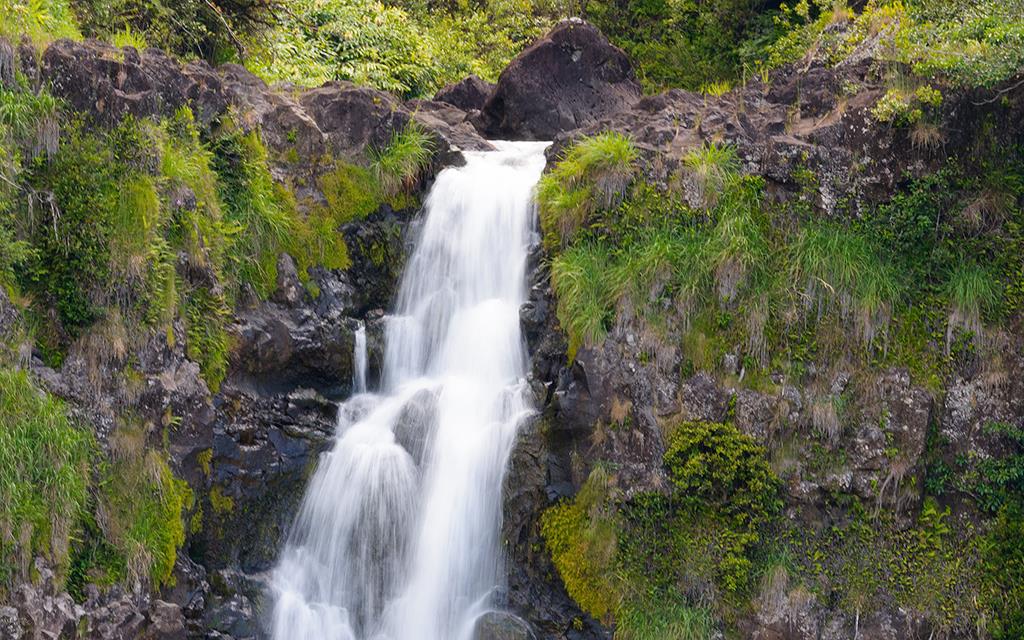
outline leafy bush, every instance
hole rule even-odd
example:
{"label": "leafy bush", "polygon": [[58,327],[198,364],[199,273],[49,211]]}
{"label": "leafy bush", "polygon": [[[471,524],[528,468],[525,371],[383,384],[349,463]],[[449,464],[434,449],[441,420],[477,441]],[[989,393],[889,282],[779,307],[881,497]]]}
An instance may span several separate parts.
{"label": "leafy bush", "polygon": [[698,512],[708,510],[728,524],[729,533],[725,538],[719,578],[727,590],[734,591],[746,585],[749,579],[752,563],[749,557],[750,551],[759,541],[759,530],[770,521],[782,506],[779,496],[779,483],[767,462],[765,450],[749,436],[740,432],[733,425],[718,423],[685,423],[678,426],[672,434],[664,459],[677,499]]}
{"label": "leafy bush", "polygon": [[720,592],[737,593],[751,584],[754,550],[762,544],[761,535],[780,508],[779,485],[764,456],[764,450],[730,424],[684,423],[674,431],[664,461],[672,483],[667,494],[641,493],[625,501],[604,467],[598,464],[575,499],[552,506],[542,515],[542,533],[569,594],[591,615],[606,622],[616,621],[616,637],[648,639],[708,638],[715,626],[711,612],[702,606]]}
{"label": "leafy bush", "polygon": [[246,57],[245,40],[258,37],[276,24],[278,15],[284,8],[284,3],[277,0],[73,0],[73,4],[82,20],[82,30],[86,35],[113,41],[117,46],[130,45],[137,47],[148,44],[185,57],[200,57],[215,63]]}
{"label": "leafy bush", "polygon": [[571,597],[586,611],[598,620],[609,621],[618,604],[618,597],[609,570],[615,553],[616,535],[614,516],[606,510],[605,477],[601,470],[592,473],[586,484],[575,499],[552,506],[543,513],[541,520],[541,531],[553,560]]}
{"label": "leafy bush", "polygon": [[79,28],[70,2],[66,0],[0,0],[0,35],[16,42],[24,35],[28,35],[35,43],[42,44],[61,38],[80,38]]}
{"label": "leafy bush", "polygon": [[[811,52],[834,64],[842,61],[869,37],[879,38],[886,46],[880,50],[887,53],[894,61],[906,64],[920,77],[944,76],[955,85],[993,87],[1013,76],[1024,62],[1024,11],[1018,3],[995,0],[970,0],[963,2],[945,2],[941,0],[871,0],[857,16],[846,13],[839,20],[832,0],[801,0],[783,5],[779,21],[779,36],[767,47],[769,68],[792,62]],[[908,96],[892,92],[876,109],[879,120],[890,121],[889,114],[913,120],[916,109],[909,105]],[[921,102],[935,106],[928,96],[919,96]],[[836,23],[846,25],[839,29],[827,28]]]}
{"label": "leafy bush", "polygon": [[639,2],[623,2],[592,0],[585,4],[585,17],[593,22],[617,45],[623,48],[637,64],[637,71],[646,91],[653,92],[673,87],[680,87],[696,91],[717,81],[739,79],[742,75],[741,43],[756,38],[771,24],[761,18],[772,3],[756,0],[716,0],[705,2],[690,0],[643,0]]}
{"label": "leafy bush", "polygon": [[328,80],[347,80],[400,94],[404,97],[427,97],[444,85],[461,79],[472,73],[493,82],[512,58],[552,23],[553,15],[538,3],[496,1],[442,6],[432,3],[404,3],[364,2],[356,0],[302,0],[290,3],[279,27],[260,42],[251,42],[254,52],[249,66],[268,80],[286,80],[307,85],[316,85]]}
{"label": "leafy bush", "polygon": [[984,580],[987,593],[987,602],[994,614],[991,632],[996,640],[1008,640],[1021,637],[1024,632],[1024,507],[1019,503],[1009,504],[1000,511],[993,530],[986,536],[984,565],[985,571]]}
{"label": "leafy bush", "polygon": [[89,464],[94,447],[91,434],[72,425],[61,402],[37,389],[25,372],[0,368],[0,550],[4,559],[0,564],[0,583],[9,583],[13,578],[26,577],[30,558],[35,554],[47,554],[60,570],[67,566],[70,537],[79,516],[86,506],[90,481]]}

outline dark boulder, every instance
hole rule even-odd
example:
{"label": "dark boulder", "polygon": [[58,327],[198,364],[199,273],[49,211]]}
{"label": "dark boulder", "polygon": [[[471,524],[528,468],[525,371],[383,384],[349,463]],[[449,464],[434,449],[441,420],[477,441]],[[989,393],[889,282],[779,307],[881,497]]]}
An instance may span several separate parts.
{"label": "dark boulder", "polygon": [[640,98],[641,90],[628,57],[624,52],[610,44],[597,28],[579,19],[562,21],[552,31],[513,60],[500,77],[495,90],[484,106],[482,114],[484,127],[489,136],[519,139],[552,139],[559,133],[591,125],[601,119],[629,108]]}
{"label": "dark boulder", "polygon": [[464,111],[482,110],[486,102],[494,91],[495,85],[485,81],[475,75],[471,75],[458,82],[450,84],[438,91],[434,98],[434,102],[443,102],[454,106]]}

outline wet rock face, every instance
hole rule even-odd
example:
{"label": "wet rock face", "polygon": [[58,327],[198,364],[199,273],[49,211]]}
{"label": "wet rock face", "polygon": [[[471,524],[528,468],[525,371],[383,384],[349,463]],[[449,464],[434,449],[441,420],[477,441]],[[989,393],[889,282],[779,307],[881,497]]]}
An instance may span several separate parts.
{"label": "wet rock face", "polygon": [[478,618],[473,635],[473,640],[537,640],[528,623],[514,615],[502,612],[489,612]]}
{"label": "wet rock face", "polygon": [[564,21],[511,62],[499,78],[497,86],[482,109],[483,128],[489,136],[499,138],[550,140],[560,133],[592,125],[602,118],[627,109],[639,99],[641,91],[629,60],[624,52],[610,44],[597,28],[578,19]]}

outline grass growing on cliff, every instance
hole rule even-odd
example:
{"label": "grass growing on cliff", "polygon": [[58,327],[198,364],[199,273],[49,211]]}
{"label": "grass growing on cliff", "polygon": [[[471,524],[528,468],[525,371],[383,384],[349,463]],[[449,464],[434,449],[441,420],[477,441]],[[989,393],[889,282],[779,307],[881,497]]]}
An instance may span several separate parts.
{"label": "grass growing on cliff", "polygon": [[154,587],[169,583],[178,551],[185,539],[184,512],[192,506],[193,494],[186,482],[175,477],[160,451],[149,449],[136,457],[116,461],[112,464],[100,492],[104,516],[102,524],[105,536],[124,559],[128,577],[135,579],[147,578]]}
{"label": "grass growing on cliff", "polygon": [[227,253],[227,270],[230,278],[241,284],[251,285],[261,297],[269,296],[276,284],[278,255],[297,226],[295,208],[270,175],[267,163],[267,153],[257,131],[246,133],[236,130],[225,133],[214,142],[214,169],[218,175],[219,193],[224,206],[224,221],[232,231],[232,240]]}
{"label": "grass growing on cliff", "polygon": [[865,234],[847,229],[833,223],[815,223],[804,226],[792,245],[792,277],[799,287],[805,310],[816,313],[819,319],[823,314],[835,311],[856,330],[856,334],[864,345],[871,346],[879,336],[884,340],[888,331],[894,308],[903,298],[904,290],[894,267]]}
{"label": "grass growing on cliff", "polygon": [[949,316],[947,326],[946,351],[949,352],[956,331],[960,330],[971,333],[979,345],[984,337],[983,317],[998,307],[1002,297],[1002,290],[998,276],[992,270],[976,264],[962,263],[954,268],[945,286],[945,292],[949,300]]}
{"label": "grass growing on cliff", "polygon": [[591,346],[601,341],[607,333],[612,316],[612,299],[606,281],[612,267],[606,247],[594,242],[586,242],[578,244],[555,259],[551,267],[552,284],[558,298],[557,315],[560,324],[566,332],[569,340],[568,354],[571,361],[581,346]]}
{"label": "grass growing on cliff", "polygon": [[371,152],[371,167],[384,200],[392,200],[401,194],[411,192],[423,172],[430,163],[436,145],[431,135],[421,126],[414,121],[410,121],[405,128],[395,133],[387,146],[383,150]]}
{"label": "grass growing on cliff", "polygon": [[619,133],[607,132],[578,141],[568,148],[556,166],[543,176],[538,186],[537,196],[545,242],[550,247],[567,246],[579,230],[587,223],[590,216],[602,209],[612,209],[621,203],[636,174],[638,153],[631,141]]}
{"label": "grass growing on cliff", "polygon": [[0,585],[10,584],[11,579],[28,577],[29,559],[36,554],[47,555],[60,571],[67,566],[69,539],[79,514],[86,506],[89,483],[89,464],[94,445],[91,434],[70,424],[63,403],[37,389],[24,371],[0,369],[0,553]]}

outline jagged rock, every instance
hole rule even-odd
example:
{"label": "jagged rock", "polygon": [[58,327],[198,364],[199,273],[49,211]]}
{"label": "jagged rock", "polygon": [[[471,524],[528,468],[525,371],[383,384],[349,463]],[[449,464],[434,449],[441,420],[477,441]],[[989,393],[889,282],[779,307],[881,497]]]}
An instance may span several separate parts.
{"label": "jagged rock", "polygon": [[0,37],[0,86],[5,87],[13,87],[15,80],[15,73],[17,68],[14,48],[10,41],[3,37]]}
{"label": "jagged rock", "polygon": [[496,88],[484,106],[482,113],[485,131],[491,136],[521,139],[549,140],[559,133],[589,126],[606,117],[629,108],[640,98],[641,90],[626,54],[614,46],[593,26],[578,19],[562,21],[546,36],[527,49],[510,63],[500,76]]}
{"label": "jagged rock", "polygon": [[0,637],[6,638],[10,640],[21,640],[24,636],[24,630],[20,622],[20,614],[16,608],[9,606],[4,606],[0,608]]}
{"label": "jagged rock", "polygon": [[472,118],[469,113],[445,103],[433,101],[412,101],[409,106],[413,108],[413,119],[428,129],[437,133],[448,144],[448,158],[441,159],[445,166],[459,166],[465,162],[457,156],[458,150],[481,151],[493,150],[493,146],[479,134],[472,122]]}
{"label": "jagged rock", "polygon": [[434,97],[434,101],[450,104],[465,112],[482,110],[487,100],[495,89],[495,85],[485,81],[475,75],[471,75],[461,81],[447,85],[438,91]]}
{"label": "jagged rock", "polygon": [[185,618],[179,606],[159,600],[152,602],[149,612],[149,625],[143,639],[148,640],[186,640]]}
{"label": "jagged rock", "polygon": [[357,159],[368,149],[385,147],[391,138],[392,132],[402,129],[409,121],[409,114],[395,97],[387,93],[345,82],[331,82],[303,93],[300,100],[302,106],[326,137],[328,149],[335,157]]}
{"label": "jagged rock", "polygon": [[473,640],[537,640],[528,623],[516,616],[505,612],[492,611],[484,614],[477,620],[473,634]]}
{"label": "jagged rock", "polygon": [[236,107],[241,119],[240,124],[248,129],[258,126],[265,143],[271,148],[279,152],[292,149],[297,156],[308,160],[319,158],[325,151],[326,137],[315,121],[289,93],[272,89],[262,80],[240,65],[234,64],[224,64],[217,69],[230,103]]}
{"label": "jagged rock", "polygon": [[155,48],[140,53],[130,46],[122,49],[93,40],[82,42],[59,40],[47,48],[43,56],[41,74],[43,81],[51,83],[54,94],[66,100],[73,109],[90,114],[98,121],[107,124],[115,124],[128,114],[136,117],[167,116],[183,106],[190,106],[199,122],[206,125],[225,112],[228,102],[220,78],[208,64],[196,61],[183,65]]}

